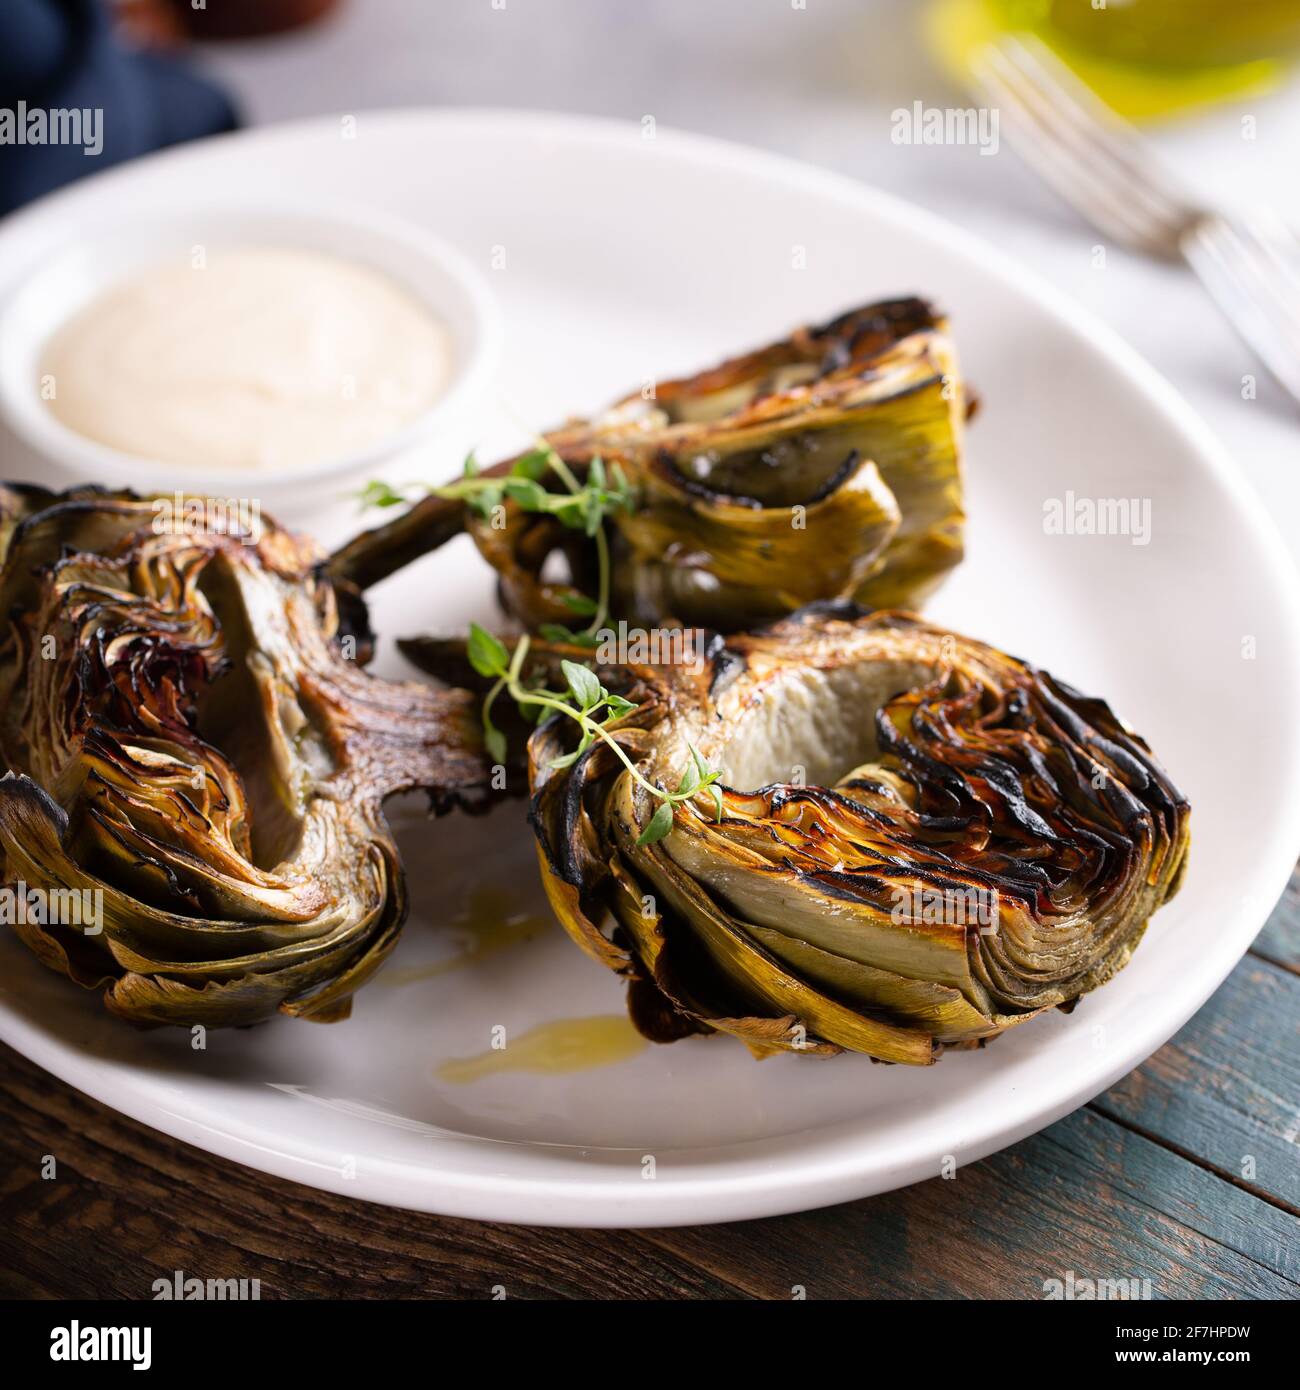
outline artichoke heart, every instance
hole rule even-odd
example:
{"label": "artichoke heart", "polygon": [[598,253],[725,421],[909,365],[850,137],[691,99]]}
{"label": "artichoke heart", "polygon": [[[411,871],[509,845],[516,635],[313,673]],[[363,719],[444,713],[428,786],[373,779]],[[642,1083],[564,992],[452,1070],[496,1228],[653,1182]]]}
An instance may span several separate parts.
{"label": "artichoke heart", "polygon": [[1145,746],[1100,700],[1085,697],[1041,670],[905,613],[813,604],[763,631],[716,640],[705,663],[632,667],[624,675],[639,706],[614,736],[650,784],[674,789],[693,748],[724,777],[720,813],[707,794],[676,804],[671,834],[653,843],[637,843],[659,803],[601,741],[570,766],[551,766],[567,750],[565,720],[551,720],[530,740],[531,813],[547,895],[566,929],[590,955],[628,978],[632,1020],[654,1041],[716,1031],[739,1036],[757,1053],[858,1051],[891,1062],[930,1064],[945,1047],[974,1046],[1050,1008],[1068,1008],[1126,964],[1153,913],[1177,891],[1188,847],[1188,805]]}
{"label": "artichoke heart", "polygon": [[[575,482],[589,484],[595,464],[626,479],[635,504],[610,513],[614,615],[637,624],[686,623],[729,632],[779,617],[816,600],[851,599],[877,606],[918,603],[961,558],[963,529],[962,439],[968,404],[944,318],[923,300],[908,298],[871,304],[690,377],[666,381],[621,400],[592,420],[578,420],[544,436]],[[489,515],[466,514],[460,504],[435,495],[351,543],[330,561],[336,578],[365,585],[466,527],[497,575],[504,608],[531,630],[568,623],[599,591],[595,538],[509,500]],[[550,470],[541,480],[551,492],[563,491],[565,483]],[[505,478],[517,460],[505,460],[483,476]]]}
{"label": "artichoke heart", "polygon": [[264,520],[253,535],[203,521],[209,504],[82,488],[56,495],[38,487],[0,487],[0,610],[9,615],[0,640],[0,848],[11,924],[42,962],[103,995],[111,1012],[138,1023],[240,1025],[281,1012],[326,1022],[348,1015],[352,992],[372,974],[395,943],[407,906],[402,865],[380,808],[384,796],[426,787],[437,809],[482,799],[488,776],[471,695],[374,679],[354,659],[370,649],[361,607],[354,603],[345,623],[315,547]]}

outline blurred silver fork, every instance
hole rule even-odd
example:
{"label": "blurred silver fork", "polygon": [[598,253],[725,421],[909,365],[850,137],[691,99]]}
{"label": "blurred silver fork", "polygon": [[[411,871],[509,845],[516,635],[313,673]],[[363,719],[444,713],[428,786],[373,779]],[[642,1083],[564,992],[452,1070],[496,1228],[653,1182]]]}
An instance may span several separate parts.
{"label": "blurred silver fork", "polygon": [[1018,151],[1056,191],[1102,233],[1140,251],[1189,264],[1233,326],[1296,403],[1300,406],[1300,242],[1280,220],[1264,214],[1232,215],[1195,203],[1148,155],[1134,132],[1037,39],[1023,35],[1004,38],[980,50],[973,62],[975,76]]}

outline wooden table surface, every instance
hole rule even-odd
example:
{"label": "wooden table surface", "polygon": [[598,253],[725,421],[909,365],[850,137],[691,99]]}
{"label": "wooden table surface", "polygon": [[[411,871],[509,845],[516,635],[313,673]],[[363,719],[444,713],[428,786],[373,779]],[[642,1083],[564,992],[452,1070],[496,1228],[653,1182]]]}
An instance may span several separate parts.
{"label": "wooden table surface", "polygon": [[[494,1297],[654,1298],[805,1297],[946,1298],[1041,1298],[1047,1278],[1150,1278],[1155,1298],[1297,1298],[1300,1291],[1300,868],[1250,953],[1201,1012],[1153,1058],[1101,1097],[1045,1131],[946,1180],[811,1213],[721,1226],[633,1232],[538,1230],[411,1214],[315,1191],[220,1160],[130,1121],[64,1085],[7,1048],[0,1053],[0,1294],[22,1297],[150,1297],[152,1281],[178,1269],[210,1277],[259,1279],[262,1297]],[[46,1154],[57,1155],[57,1179],[41,1177]]]}

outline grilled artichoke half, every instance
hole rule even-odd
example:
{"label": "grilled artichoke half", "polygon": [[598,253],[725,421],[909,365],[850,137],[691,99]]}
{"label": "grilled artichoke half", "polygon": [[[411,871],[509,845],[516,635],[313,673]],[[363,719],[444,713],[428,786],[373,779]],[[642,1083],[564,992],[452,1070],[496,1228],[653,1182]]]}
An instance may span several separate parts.
{"label": "grilled artichoke half", "polygon": [[[875,606],[917,603],[962,556],[962,433],[968,406],[944,321],[927,303],[913,297],[869,305],[692,377],[658,383],[651,398],[631,395],[591,421],[576,421],[546,437],[580,482],[594,458],[624,470],[638,504],[613,516],[614,615],[645,624],[673,621],[732,631],[785,614],[812,601],[850,597]],[[503,517],[464,516],[460,504],[433,497],[343,549],[331,564],[339,577],[365,585],[467,526],[485,558],[498,570],[503,607],[529,628],[571,622],[575,596],[591,597],[596,588],[593,542],[556,519],[506,503]],[[563,555],[571,583],[553,583],[548,560]],[[542,478],[551,491],[563,491],[559,480]],[[488,472],[507,473],[513,459]]]}
{"label": "grilled artichoke half", "polygon": [[380,808],[386,794],[415,787],[430,788],[437,808],[480,794],[487,777],[471,695],[373,679],[348,658],[332,588],[313,571],[320,558],[310,545],[268,523],[256,545],[191,522],[155,533],[160,507],[150,499],[86,488],[57,495],[35,488],[0,488],[0,611],[9,616],[0,641],[0,847],[6,884],[27,889],[13,925],[42,961],[87,987],[104,987],[108,1009],[137,1023],[245,1025],[279,1012],[326,1022],[346,1016],[352,995],[392,948],[407,910],[402,868]]}
{"label": "grilled artichoke half", "polygon": [[658,804],[601,742],[569,768],[553,769],[569,732],[555,720],[535,732],[529,746],[532,813],[547,894],[566,929],[591,956],[630,979],[629,1010],[641,1031],[657,1042],[711,1030],[734,1034],[760,1054],[783,1049],[825,1054],[847,1049],[892,1062],[930,1064],[946,1046],[973,1046],[1052,1007],[1067,1008],[1126,964],[1151,916],[1178,887],[1188,846],[1188,805],[1147,750],[1105,705],[988,646],[897,612],[864,613],[843,605],[812,607],[756,634],[719,639],[702,667],[643,667],[629,671],[641,704],[620,740],[651,782],[674,788],[693,744],[726,783],[720,822],[708,795],[680,805],[668,838],[639,847],[637,839]]}

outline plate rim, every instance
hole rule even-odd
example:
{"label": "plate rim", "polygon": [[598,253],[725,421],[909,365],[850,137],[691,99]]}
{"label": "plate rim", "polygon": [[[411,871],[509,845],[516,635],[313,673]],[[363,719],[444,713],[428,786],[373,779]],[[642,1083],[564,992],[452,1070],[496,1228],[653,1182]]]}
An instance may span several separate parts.
{"label": "plate rim", "polygon": [[[0,1039],[55,1076],[116,1111],[184,1142],[260,1171],[355,1198],[448,1216],[549,1226],[630,1228],[710,1223],[802,1211],[885,1192],[935,1175],[933,1149],[862,1167],[861,1151],[819,1155],[817,1137],[865,1123],[860,1119],[817,1127],[794,1157],[741,1177],[723,1172],[631,1185],[592,1173],[583,1178],[454,1172],[384,1156],[367,1155],[365,1170],[347,1178],[312,1157],[312,1141],[268,1134],[246,1119],[213,1127],[210,1098],[173,1096],[168,1104],[151,1092],[148,1069],[124,1083],[118,1063],[105,1066],[0,1003]],[[1121,370],[1207,470],[1258,547],[1270,588],[1293,634],[1300,633],[1300,576],[1266,507],[1217,437],[1162,374],[1090,309],[970,231],[907,199],[806,161],[728,140],[657,125],[655,143],[660,152],[704,164],[724,164],[859,207],[875,220],[905,227],[944,242],[967,263],[1034,302],[1066,333]],[[998,1118],[975,1138],[951,1146],[960,1165],[979,1160],[1057,1121],[1142,1064],[1198,1011],[1241,959],[1290,879],[1300,841],[1299,797],[1270,832],[1260,871],[1265,900],[1243,906],[1240,929],[1219,936],[1173,1010],[1145,1017],[1119,1063],[1092,1070],[1047,1106],[1031,1086],[1009,1097]],[[622,145],[642,138],[635,122],[521,108],[414,106],[356,112],[368,126],[431,124],[579,144]],[[337,126],[329,115],[255,127],[180,146],[91,175],[26,207],[0,223],[0,247],[61,209],[166,163],[202,162],[215,145],[293,139]],[[1289,655],[1292,678],[1300,684],[1300,638],[1293,636]],[[780,1139],[717,1147],[737,1155]],[[1292,737],[1292,771],[1300,775],[1300,738]]]}

